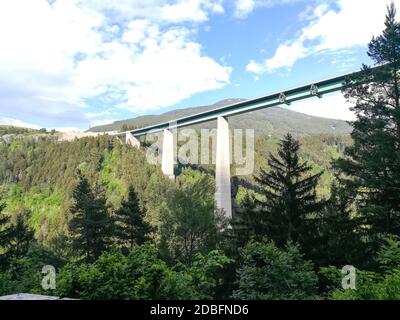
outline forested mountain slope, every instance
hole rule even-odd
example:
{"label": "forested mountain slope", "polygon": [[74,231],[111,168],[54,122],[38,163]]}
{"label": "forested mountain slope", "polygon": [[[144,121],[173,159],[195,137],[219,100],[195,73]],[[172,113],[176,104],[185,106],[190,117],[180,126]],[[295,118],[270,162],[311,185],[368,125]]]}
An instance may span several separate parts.
{"label": "forested mountain slope", "polygon": [[[35,229],[37,238],[47,243],[57,236],[66,232],[66,222],[68,217],[72,191],[76,184],[76,173],[79,168],[89,179],[90,183],[105,191],[108,203],[113,208],[118,207],[126,194],[129,184],[137,190],[140,201],[147,210],[147,219],[157,226],[159,213],[162,208],[168,189],[172,183],[163,175],[159,166],[148,164],[144,151],[127,146],[117,139],[107,136],[84,138],[70,142],[58,142],[50,134],[37,137],[29,135],[8,141],[0,141],[0,195],[7,205],[7,212],[30,211],[30,223]],[[302,157],[310,162],[316,170],[324,169],[326,171],[320,183],[320,196],[329,195],[329,187],[332,177],[330,170],[330,160],[340,154],[350,141],[348,137],[325,135],[313,135],[302,138]],[[259,170],[260,166],[267,166],[266,158],[269,152],[274,152],[278,141],[276,137],[264,136],[256,139],[255,172]],[[238,193],[239,201],[246,185],[254,183],[252,176],[234,178],[234,193]],[[207,169],[213,174],[214,167],[210,165]]]}
{"label": "forested mountain slope", "polygon": [[27,209],[31,212],[30,222],[35,228],[38,239],[46,240],[53,234],[65,233],[65,225],[72,191],[76,184],[76,173],[79,168],[92,183],[106,190],[109,205],[118,205],[126,193],[127,186],[132,185],[138,191],[141,201],[146,204],[149,210],[149,215],[153,214],[152,205],[158,203],[153,197],[159,199],[169,182],[157,167],[147,164],[144,153],[121,144],[118,140],[106,136],[97,138],[85,138],[71,142],[56,142],[47,136],[37,139],[29,137],[14,139],[11,143],[0,142],[0,190],[2,199],[7,203],[7,212],[15,212]]}

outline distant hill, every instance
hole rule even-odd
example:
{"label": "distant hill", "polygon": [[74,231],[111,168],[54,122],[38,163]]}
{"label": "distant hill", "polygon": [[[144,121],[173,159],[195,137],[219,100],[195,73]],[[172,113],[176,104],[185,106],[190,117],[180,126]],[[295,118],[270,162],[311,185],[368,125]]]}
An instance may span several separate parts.
{"label": "distant hill", "polygon": [[[254,128],[257,134],[271,134],[279,137],[290,131],[295,136],[318,134],[348,135],[353,128],[346,122],[341,120],[330,119],[312,116],[278,107],[273,107],[249,113],[243,114],[229,118],[231,128]],[[197,107],[173,110],[160,115],[148,115],[120,121],[105,125],[94,127],[87,131],[96,132],[117,131],[122,129],[124,125],[133,128],[137,128],[144,127],[149,125],[167,121],[205,111],[218,108],[230,104],[242,101],[244,99],[227,99],[212,105]],[[216,127],[216,121],[195,126],[193,128],[212,128]]]}
{"label": "distant hill", "polygon": [[9,143],[15,139],[28,138],[32,139],[37,141],[38,139],[46,137],[46,138],[50,137],[54,138],[56,132],[55,130],[49,131],[45,129],[34,129],[23,127],[4,125],[0,125],[0,142],[4,142]]}
{"label": "distant hill", "polygon": [[2,136],[10,134],[32,134],[41,132],[44,132],[39,130],[21,127],[12,126],[6,125],[0,125],[0,136]]}

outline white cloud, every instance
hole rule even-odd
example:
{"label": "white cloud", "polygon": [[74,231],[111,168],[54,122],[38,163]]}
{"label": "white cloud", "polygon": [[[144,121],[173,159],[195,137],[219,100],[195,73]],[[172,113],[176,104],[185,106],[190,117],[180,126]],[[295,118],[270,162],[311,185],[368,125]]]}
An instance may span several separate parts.
{"label": "white cloud", "polygon": [[[27,122],[17,119],[4,117],[0,117],[0,125],[6,125],[19,127],[35,129],[40,129],[44,127],[42,126],[41,126]],[[54,129],[61,132],[70,132],[68,131],[75,132],[79,132],[84,130],[82,128],[74,127],[46,127],[47,130],[50,131]],[[116,120],[109,120],[109,122],[105,122],[102,124],[109,123],[114,121]]]}
{"label": "white cloud", "polygon": [[258,64],[253,60],[251,60],[249,64],[246,67],[246,71],[256,73],[262,73],[263,71],[263,66],[262,66]]}
{"label": "white cloud", "polygon": [[[266,72],[285,67],[291,68],[298,60],[310,55],[320,52],[336,50],[362,45],[366,45],[371,39],[373,35],[379,35],[384,27],[384,19],[387,5],[390,4],[391,0],[366,0],[361,2],[358,0],[336,0],[340,10],[335,10],[324,4],[320,5],[315,8],[308,24],[299,33],[296,38],[288,41],[277,48],[274,55],[262,63],[263,71]],[[400,0],[393,1],[400,7]]]}
{"label": "white cloud", "polygon": [[191,21],[202,22],[208,20],[207,9],[215,13],[223,13],[224,11],[221,1],[216,2],[212,1],[192,0],[180,0],[176,4],[166,5],[162,8],[162,12],[161,16],[163,20],[168,21]]}
{"label": "white cloud", "polygon": [[117,1],[99,0],[57,0],[50,4],[45,0],[2,0],[0,6],[0,116],[12,118],[30,115],[38,124],[46,119],[60,126],[66,121],[81,125],[94,119],[88,101],[101,97],[109,103],[118,104],[129,110],[142,111],[160,108],[177,103],[196,93],[221,87],[229,83],[231,68],[221,64],[203,54],[201,45],[195,41],[196,24],[207,20],[209,15],[223,12],[222,0],[178,0],[174,2],[167,0],[121,0]]}
{"label": "white cloud", "polygon": [[293,103],[289,108],[291,110],[315,116],[334,119],[338,119],[350,121],[354,121],[356,117],[354,112],[350,111],[351,104],[347,102],[341,93],[337,93],[333,94],[327,95],[320,99],[317,98],[313,99],[309,99]]}
{"label": "white cloud", "polygon": [[234,16],[238,18],[245,18],[258,7],[272,7],[278,5],[283,5],[288,4],[305,1],[306,0],[235,0],[234,7]]}
{"label": "white cloud", "polygon": [[235,16],[240,18],[241,17],[245,17],[254,10],[255,6],[255,1],[253,0],[237,0],[235,6]]}
{"label": "white cloud", "polygon": [[149,19],[156,22],[163,23],[167,23],[172,22],[176,23],[185,21],[192,22],[197,22],[207,20],[211,14],[224,12],[223,0],[120,0],[116,1],[104,0],[72,0],[77,4],[98,12],[107,13],[112,13],[113,17],[109,20],[114,20],[119,22],[124,21],[130,21],[134,19]]}
{"label": "white cloud", "polygon": [[297,60],[305,56],[307,52],[307,49],[303,47],[299,42],[293,42],[295,43],[280,46],[276,51],[274,58],[265,61],[265,66],[268,70],[272,70],[287,66],[287,67],[291,67]]}
{"label": "white cloud", "polygon": [[16,119],[4,117],[0,117],[0,125],[6,125],[19,127],[23,127],[35,129],[40,129],[40,127],[34,124],[33,124]]}
{"label": "white cloud", "polygon": [[307,49],[297,42],[293,42],[293,43],[282,45],[278,47],[275,54],[273,58],[267,60],[263,63],[257,63],[252,59],[246,67],[247,71],[259,74],[269,71],[275,70],[284,67],[292,67],[297,60],[302,58],[307,55]]}
{"label": "white cloud", "polygon": [[121,119],[110,118],[108,119],[96,120],[92,122],[91,122],[90,126],[92,127],[97,126],[104,125],[108,124],[113,123],[116,121],[120,120]]}

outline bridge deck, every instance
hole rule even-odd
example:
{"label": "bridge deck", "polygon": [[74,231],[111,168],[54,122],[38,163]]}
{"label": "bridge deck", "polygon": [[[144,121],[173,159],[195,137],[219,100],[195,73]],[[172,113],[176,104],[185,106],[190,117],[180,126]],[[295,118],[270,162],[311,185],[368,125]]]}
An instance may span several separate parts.
{"label": "bridge deck", "polygon": [[[322,95],[341,90],[344,86],[345,79],[351,75],[355,75],[361,71],[358,71],[323,80],[267,95],[253,99],[240,102],[215,109],[187,116],[170,121],[156,124],[130,131],[136,137],[149,133],[161,131],[168,128],[171,129],[193,125],[214,120],[220,116],[227,117],[254,111],[265,108],[272,107],[305,99],[315,96],[321,97]],[[128,132],[121,132],[114,135],[124,135]]]}

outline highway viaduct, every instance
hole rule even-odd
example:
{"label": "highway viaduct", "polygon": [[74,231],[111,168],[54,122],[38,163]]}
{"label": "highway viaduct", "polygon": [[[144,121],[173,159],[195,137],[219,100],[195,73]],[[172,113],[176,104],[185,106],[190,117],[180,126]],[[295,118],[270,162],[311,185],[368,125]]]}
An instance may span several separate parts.
{"label": "highway viaduct", "polygon": [[126,142],[137,147],[141,147],[139,137],[150,133],[163,132],[163,139],[161,155],[161,166],[163,173],[172,178],[174,177],[174,143],[176,138],[172,132],[172,130],[214,120],[217,120],[216,159],[216,168],[215,172],[216,186],[215,200],[217,208],[223,210],[226,217],[231,218],[232,214],[231,183],[231,174],[230,172],[231,156],[229,147],[230,143],[228,117],[254,111],[265,108],[273,107],[315,97],[321,98],[326,94],[342,90],[346,85],[346,79],[362,72],[358,71],[311,83],[286,90],[277,92],[253,99],[240,102],[203,112],[187,116],[170,121],[156,124],[130,131],[117,133],[114,135],[126,137]]}

